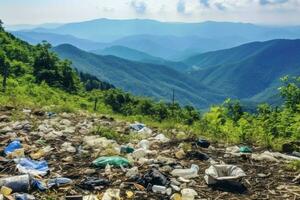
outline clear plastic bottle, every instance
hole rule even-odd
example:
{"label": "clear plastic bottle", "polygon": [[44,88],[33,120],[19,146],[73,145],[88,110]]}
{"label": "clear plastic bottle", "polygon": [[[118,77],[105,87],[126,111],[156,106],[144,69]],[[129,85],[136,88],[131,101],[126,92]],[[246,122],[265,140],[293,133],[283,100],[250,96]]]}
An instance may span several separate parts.
{"label": "clear plastic bottle", "polygon": [[153,185],[152,187],[152,191],[155,193],[158,193],[170,195],[172,194],[172,189],[170,188],[168,188],[164,186],[157,185]]}
{"label": "clear plastic bottle", "polygon": [[174,176],[176,176],[189,179],[189,178],[193,178],[198,177],[199,166],[194,164],[192,164],[190,169],[175,169],[170,173]]}

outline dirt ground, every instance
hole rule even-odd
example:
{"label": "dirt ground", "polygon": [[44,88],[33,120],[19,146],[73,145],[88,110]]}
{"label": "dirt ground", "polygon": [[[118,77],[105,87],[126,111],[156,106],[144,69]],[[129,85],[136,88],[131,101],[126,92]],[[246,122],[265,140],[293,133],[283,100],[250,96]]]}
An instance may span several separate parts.
{"label": "dirt ground", "polygon": [[[84,123],[94,126],[100,124],[109,128],[115,129],[124,134],[127,134],[126,127],[128,123],[116,121],[106,117],[79,115],[69,115],[52,117],[58,123],[63,119],[68,119],[71,123],[66,126],[75,127],[74,132],[61,135],[54,138],[45,140],[43,136],[32,133],[37,132],[37,127],[45,120],[49,120],[47,116],[37,116],[42,114],[32,112],[25,115],[24,121],[30,124],[30,130],[24,130],[24,127],[18,130],[13,130],[15,135],[4,133],[0,133],[0,151],[13,139],[21,138],[23,144],[26,144],[25,155],[27,155],[48,144],[54,149],[42,158],[48,162],[50,173],[42,179],[45,179],[60,176],[69,178],[74,181],[71,185],[55,188],[42,192],[32,189],[29,193],[34,195],[38,199],[65,199],[65,196],[72,195],[87,195],[94,194],[99,195],[99,200],[107,188],[116,188],[121,190],[121,199],[127,199],[125,192],[130,190],[134,195],[129,199],[154,199],[170,199],[170,195],[164,195],[155,193],[137,184],[136,179],[132,178],[127,178],[124,171],[119,168],[112,168],[109,174],[105,173],[105,169],[97,169],[92,166],[92,161],[96,158],[93,153],[93,149],[87,149],[88,154],[71,153],[61,151],[61,145],[67,141],[77,148],[84,145],[82,140],[83,136],[91,133],[87,131],[83,134],[79,127]],[[222,182],[213,186],[209,186],[205,183],[204,176],[205,171],[210,165],[209,161],[201,160],[187,155],[180,159],[176,158],[175,153],[179,151],[179,146],[183,141],[172,141],[165,143],[156,142],[151,145],[150,150],[157,150],[157,155],[148,155],[147,158],[157,160],[150,164],[139,164],[136,162],[132,165],[138,167],[140,176],[144,175],[150,168],[156,168],[166,176],[169,180],[175,178],[169,173],[176,166],[181,166],[184,168],[190,168],[191,164],[197,164],[200,168],[198,177],[192,179],[187,183],[180,182],[180,188],[193,188],[199,195],[194,199],[228,199],[232,200],[237,199],[300,199],[300,186],[299,181],[293,181],[298,175],[298,173],[287,169],[285,160],[280,160],[280,162],[254,161],[248,156],[234,156],[225,154],[225,146],[222,144],[210,144],[215,148],[202,148],[198,146],[191,139],[184,142],[192,146],[191,151],[204,153],[214,160],[218,162],[235,165],[243,169],[247,176],[238,182]],[[0,177],[6,177],[20,174],[15,167],[15,163],[12,161],[7,162],[0,158]],[[83,189],[79,186],[88,177],[100,178],[109,180],[110,184],[96,187],[89,190]],[[14,121],[12,111],[8,110],[0,111],[0,130],[8,126],[13,126]],[[158,155],[174,161],[166,163],[157,159]],[[259,153],[265,150],[254,147],[254,153]],[[56,127],[54,122],[52,127],[60,129]]]}

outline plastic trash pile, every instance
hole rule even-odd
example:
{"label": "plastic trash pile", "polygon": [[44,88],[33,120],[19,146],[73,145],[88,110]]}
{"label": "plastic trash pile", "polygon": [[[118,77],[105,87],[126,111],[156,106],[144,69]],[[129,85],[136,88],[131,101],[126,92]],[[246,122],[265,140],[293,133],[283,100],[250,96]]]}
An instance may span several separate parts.
{"label": "plastic trash pile", "polygon": [[[134,199],[164,199],[179,200],[214,199],[297,199],[299,192],[299,173],[285,170],[286,163],[300,159],[294,154],[298,150],[286,147],[290,152],[280,153],[257,149],[256,147],[242,145],[236,146],[227,146],[221,143],[211,142],[203,138],[196,139],[192,138],[180,139],[173,138],[179,131],[164,132],[137,122],[133,124],[121,121],[116,121],[106,116],[92,116],[85,114],[63,114],[35,112],[25,108],[26,121],[9,121],[9,112],[4,120],[0,122],[1,153],[0,160],[0,199],[18,199],[22,200],[41,199],[97,200]],[[101,126],[127,136],[131,139],[127,141],[121,141],[117,138],[109,139],[93,132],[94,127]],[[268,190],[264,189],[268,184]]]}

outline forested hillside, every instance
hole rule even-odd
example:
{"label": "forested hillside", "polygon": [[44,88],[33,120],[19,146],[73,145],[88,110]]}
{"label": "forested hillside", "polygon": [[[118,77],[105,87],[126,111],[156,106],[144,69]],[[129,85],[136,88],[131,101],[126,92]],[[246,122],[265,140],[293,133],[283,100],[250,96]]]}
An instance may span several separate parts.
{"label": "forested hillside", "polygon": [[213,103],[222,102],[226,97],[216,90],[212,90],[208,87],[202,85],[190,78],[186,75],[163,65],[135,62],[123,59],[113,56],[102,56],[83,51],[71,45],[66,44],[52,48],[62,58],[73,60],[73,66],[79,70],[95,75],[101,79],[109,82],[118,87],[137,95],[152,97],[158,100],[171,101],[172,95],[172,91],[174,88],[176,94],[175,95],[176,100],[182,104],[180,105],[191,105],[200,108],[205,108]]}
{"label": "forested hillside", "polygon": [[230,96],[234,96],[241,99],[250,99],[257,102],[272,101],[276,98],[278,103],[279,95],[277,89],[280,85],[279,78],[286,75],[297,76],[300,74],[300,40],[283,40],[279,39],[263,42],[258,42],[250,43],[230,49],[228,49],[202,54],[188,58],[185,62],[193,66],[190,72],[191,76],[195,78],[205,85],[209,85],[213,88],[219,88],[225,93]]}
{"label": "forested hillside", "polygon": [[172,104],[168,104],[161,102],[155,102],[146,98],[132,96],[131,94],[115,89],[114,85],[100,80],[93,75],[71,68],[71,62],[67,60],[61,60],[56,54],[51,51],[51,45],[44,43],[33,46],[17,38],[0,27],[0,70],[1,90],[0,105],[7,105],[15,107],[43,108],[47,110],[58,111],[76,112],[81,110],[98,111],[105,113],[115,112],[124,115],[144,115],[159,121],[174,118],[174,112],[177,118],[186,123],[193,123],[194,120],[199,119],[199,113],[193,107],[189,106],[185,108],[181,107],[176,103]]}

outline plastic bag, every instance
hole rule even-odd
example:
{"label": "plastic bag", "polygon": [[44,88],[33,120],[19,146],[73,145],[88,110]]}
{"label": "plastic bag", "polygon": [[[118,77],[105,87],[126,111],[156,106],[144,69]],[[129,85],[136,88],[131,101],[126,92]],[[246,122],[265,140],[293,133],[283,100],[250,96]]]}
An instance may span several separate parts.
{"label": "plastic bag", "polygon": [[210,146],[210,142],[204,139],[200,139],[197,141],[197,145],[204,148],[208,148]]}
{"label": "plastic bag", "polygon": [[5,155],[7,155],[14,152],[15,150],[23,148],[22,147],[22,146],[19,140],[14,140],[16,141],[12,141],[7,147],[5,147],[4,151]]}
{"label": "plastic bag", "polygon": [[145,124],[140,123],[136,123],[134,124],[130,124],[130,128],[136,131],[139,131],[145,127],[146,127]]}
{"label": "plastic bag", "polygon": [[239,152],[242,153],[252,153],[252,149],[250,147],[246,146],[242,146],[239,148]]}
{"label": "plastic bag", "polygon": [[137,182],[145,187],[153,186],[154,185],[158,185],[165,186],[169,184],[169,181],[167,177],[158,170],[154,168],[152,169],[151,169],[143,176],[139,178],[138,178]]}
{"label": "plastic bag", "polygon": [[110,181],[108,179],[92,177],[89,177],[87,178],[79,184],[79,187],[83,189],[90,190],[95,190],[95,187],[103,186],[104,187],[109,185],[110,183]]}
{"label": "plastic bag", "polygon": [[44,191],[53,187],[58,187],[67,185],[72,184],[73,181],[71,179],[62,177],[58,177],[56,178],[50,179],[47,181],[42,181],[35,179],[32,180],[32,186],[35,188],[39,189],[40,191]]}
{"label": "plastic bag", "polygon": [[95,160],[92,162],[94,166],[98,167],[102,167],[103,169],[106,165],[110,164],[109,165],[117,167],[122,167],[129,166],[130,164],[130,162],[126,159],[122,157],[118,156],[112,156],[110,157],[100,157]]}
{"label": "plastic bag", "polygon": [[14,159],[14,160],[17,164],[16,168],[22,173],[27,174],[33,175],[34,176],[38,175],[45,176],[48,172],[49,170],[48,165],[46,161],[35,161],[28,158],[21,158],[19,159]]}

